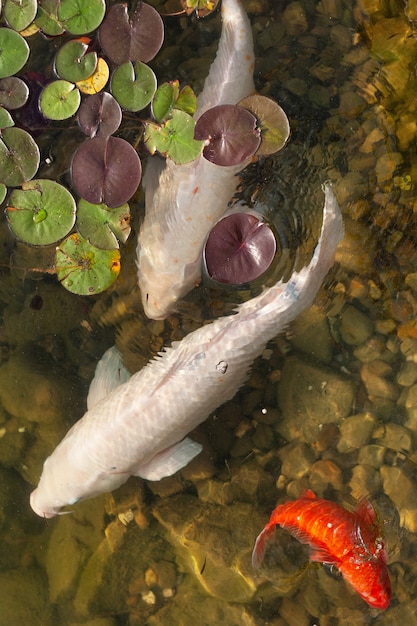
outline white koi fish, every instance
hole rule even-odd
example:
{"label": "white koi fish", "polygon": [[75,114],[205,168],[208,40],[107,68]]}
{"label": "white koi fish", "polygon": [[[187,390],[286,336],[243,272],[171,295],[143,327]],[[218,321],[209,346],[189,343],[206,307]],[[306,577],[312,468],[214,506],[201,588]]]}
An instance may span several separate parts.
{"label": "white koi fish", "polygon": [[[201,255],[205,237],[213,225],[224,213],[236,190],[239,181],[237,175],[250,161],[234,166],[219,166],[207,161],[202,155],[190,163],[178,165],[169,159],[165,162],[157,157],[149,158],[143,181],[145,192],[145,217],[139,232],[137,253],[138,279],[144,310],[148,318],[163,319],[173,311],[176,302],[199,282],[201,275]],[[234,104],[254,92],[253,72],[254,62],[253,42],[250,22],[239,0],[222,0],[222,31],[216,58],[212,64],[202,92],[198,98],[195,119],[199,118],[206,110],[220,104]]]}
{"label": "white koi fish", "polygon": [[[326,185],[323,221],[320,238],[309,266],[293,273],[287,284],[281,281],[258,296],[240,305],[234,315],[223,317],[198,329],[162,352],[144,368],[100,400],[70,430],[45,463],[39,485],[31,494],[30,502],[33,509],[39,516],[50,518],[58,514],[63,506],[115,489],[133,475],[150,480],[158,480],[182,468],[201,451],[201,446],[185,436],[202,422],[219,406],[233,397],[246,378],[251,365],[270,340],[312,303],[326,274],[333,263],[336,247],[343,234],[342,218],[333,191]],[[120,380],[119,359],[116,353],[105,358],[115,359],[115,379]]]}

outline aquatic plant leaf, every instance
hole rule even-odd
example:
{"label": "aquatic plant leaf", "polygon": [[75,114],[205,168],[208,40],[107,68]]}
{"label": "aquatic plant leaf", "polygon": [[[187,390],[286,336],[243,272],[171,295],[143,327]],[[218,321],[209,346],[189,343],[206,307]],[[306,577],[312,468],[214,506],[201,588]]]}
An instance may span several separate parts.
{"label": "aquatic plant leaf", "polygon": [[9,26],[16,31],[22,31],[28,27],[32,23],[35,18],[37,10],[37,0],[19,0],[18,2],[15,0],[5,0],[3,8],[3,14]]}
{"label": "aquatic plant leaf", "polygon": [[47,118],[53,120],[63,120],[73,116],[77,111],[79,107],[81,99],[80,93],[73,83],[65,80],[56,80],[46,86],[42,91],[39,98],[39,107],[42,114]]}
{"label": "aquatic plant leaf", "polygon": [[64,27],[67,32],[77,35],[82,35],[90,32],[99,27],[105,14],[106,8],[105,0],[61,0],[58,4],[58,18],[60,22]]}
{"label": "aquatic plant leaf", "polygon": [[190,86],[186,85],[181,91],[175,103],[175,108],[182,110],[190,115],[194,115],[197,107],[197,98],[194,92]]}
{"label": "aquatic plant leaf", "polygon": [[215,281],[228,284],[239,285],[253,281],[264,273],[270,266],[274,258],[277,247],[275,236],[271,228],[256,216],[250,213],[232,213],[219,221],[210,232],[204,248],[204,260],[208,275]]}
{"label": "aquatic plant leaf", "polygon": [[67,189],[55,181],[44,179],[36,179],[22,184],[22,190],[14,190],[11,195],[6,210],[6,215],[11,229],[18,239],[26,243],[34,245],[48,245],[54,243],[66,235],[71,229],[75,222],[76,206],[74,198]]}
{"label": "aquatic plant leaf", "polygon": [[58,279],[65,288],[71,292],[80,295],[92,295],[100,293],[109,287],[116,279],[120,271],[120,253],[118,249],[106,250],[95,247],[77,233],[73,233],[68,237],[56,248],[55,265]]}
{"label": "aquatic plant leaf", "polygon": [[58,51],[55,58],[55,70],[57,75],[62,79],[73,82],[81,81],[89,77],[95,71],[97,63],[97,54],[94,52],[88,52],[88,44],[79,40],[72,40],[64,44]]}
{"label": "aquatic plant leaf", "polygon": [[92,244],[100,248],[107,249],[113,249],[119,247],[118,239],[124,243],[127,239],[131,231],[130,224],[130,212],[129,205],[126,203],[120,207],[110,208],[103,204],[92,204],[83,199],[78,202],[77,217],[77,227],[80,234]]}
{"label": "aquatic plant leaf", "polygon": [[10,114],[5,108],[1,107],[0,108],[0,129],[3,129],[14,126],[14,122],[13,119]]}
{"label": "aquatic plant leaf", "polygon": [[103,89],[107,83],[109,76],[109,69],[108,65],[102,57],[98,57],[97,64],[95,70],[89,77],[84,80],[76,82],[76,85],[81,92],[88,95],[92,95],[98,93],[103,90]]}
{"label": "aquatic plant leaf", "polygon": [[134,112],[144,109],[151,101],[156,91],[157,85],[156,77],[152,69],[144,63],[138,61],[134,66],[131,62],[127,62],[119,67],[113,72],[111,80],[111,92],[121,106],[125,109]]}
{"label": "aquatic plant leaf", "polygon": [[10,110],[16,109],[22,107],[27,102],[29,95],[29,89],[26,83],[18,77],[12,76],[0,80],[0,105]]}
{"label": "aquatic plant leaf", "polygon": [[187,15],[191,15],[195,11],[198,18],[202,18],[212,13],[216,8],[220,0],[181,0],[181,4],[184,10]]}
{"label": "aquatic plant leaf", "polygon": [[3,203],[7,193],[7,187],[2,183],[0,183],[0,204]]}
{"label": "aquatic plant leaf", "polygon": [[203,154],[206,159],[218,165],[225,166],[237,165],[243,162],[256,152],[260,143],[260,132],[257,126],[256,117],[246,110],[238,106],[226,104],[213,107],[205,112],[198,120],[195,127],[194,137],[205,142]]}
{"label": "aquatic plant leaf", "polygon": [[29,47],[26,41],[20,34],[9,28],[0,27],[0,78],[8,77],[13,75],[20,71],[25,64],[29,56]]}
{"label": "aquatic plant leaf", "polygon": [[40,154],[39,149],[36,143],[29,133],[19,128],[13,127],[4,129],[1,134],[0,143],[0,181],[8,186],[16,187],[29,180],[35,175],[38,169],[40,161]]}
{"label": "aquatic plant leaf", "polygon": [[78,123],[85,134],[92,138],[96,136],[106,137],[114,133],[119,127],[122,120],[122,112],[120,106],[112,95],[107,92],[103,92],[90,96],[84,99],[80,106],[78,113]]}
{"label": "aquatic plant leaf", "polygon": [[157,54],[162,45],[164,34],[164,28],[162,19],[156,9],[146,3],[139,1],[133,14],[129,17],[128,5],[119,3],[110,7],[99,29],[99,38],[102,49],[113,63],[121,65],[129,61],[135,62],[137,61],[148,62]]}
{"label": "aquatic plant leaf", "polygon": [[170,117],[174,104],[178,97],[179,93],[179,80],[173,80],[175,81],[166,82],[160,85],[157,89],[152,100],[152,114],[155,120],[160,123],[164,121]]}
{"label": "aquatic plant leaf", "polygon": [[288,118],[284,111],[276,102],[271,99],[259,94],[254,94],[240,101],[237,105],[249,111],[255,115],[257,119],[261,134],[261,142],[256,155],[266,155],[275,153],[282,149],[286,143],[290,135],[290,126]]}
{"label": "aquatic plant leaf", "polygon": [[109,137],[96,137],[86,140],[77,150],[74,155],[71,166],[72,181],[80,196],[93,204],[103,203],[112,208],[120,206],[128,201],[136,191],[141,179],[141,162],[134,148],[125,140],[111,136]]}
{"label": "aquatic plant leaf", "polygon": [[194,139],[194,131],[195,123],[193,118],[183,111],[177,110],[173,110],[172,117],[162,125],[151,123],[147,123],[145,127],[144,140],[144,144],[152,155],[157,151],[164,156],[169,156],[176,164],[186,163],[194,160],[200,155],[204,145],[202,141],[198,141]]}
{"label": "aquatic plant leaf", "polygon": [[49,36],[57,36],[63,33],[64,29],[58,18],[58,11],[59,3],[55,0],[38,0],[38,8],[35,20],[35,23],[42,32]]}

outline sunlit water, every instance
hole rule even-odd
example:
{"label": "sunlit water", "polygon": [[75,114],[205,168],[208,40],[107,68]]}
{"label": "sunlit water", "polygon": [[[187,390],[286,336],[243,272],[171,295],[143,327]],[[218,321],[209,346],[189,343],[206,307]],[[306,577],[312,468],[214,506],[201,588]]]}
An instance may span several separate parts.
{"label": "sunlit water", "polygon": [[[313,307],[275,341],[255,364],[246,386],[192,435],[204,444],[204,453],[179,474],[152,485],[134,478],[115,493],[78,504],[73,513],[47,522],[34,516],[27,497],[39,478],[42,463],[71,424],[84,413],[88,386],[98,359],[115,340],[132,372],[138,369],[169,340],[178,340],[205,321],[228,312],[249,292],[220,292],[203,285],[165,324],[144,319],[135,286],[134,235],[124,251],[123,272],[113,292],[93,300],[71,296],[50,277],[35,271],[3,270],[0,285],[2,324],[0,331],[0,518],[2,537],[0,552],[0,625],[88,626],[199,624],[299,626],[347,624],[410,625],[417,623],[416,533],[417,529],[417,365],[416,138],[417,127],[415,98],[417,49],[412,8],[375,2],[344,3],[340,0],[283,3],[250,1],[256,45],[256,89],[276,99],[288,114],[293,132],[289,144],[277,157],[249,169],[241,194],[271,211],[283,248],[290,251],[281,268],[284,275],[305,262],[316,242],[322,209],[315,195],[324,181],[331,180],[345,218],[346,235],[335,265]],[[346,504],[367,496],[375,504],[386,543],[393,591],[392,605],[385,613],[368,607],[336,574],[320,566],[309,565],[307,548],[279,531],[262,568],[254,573],[249,559],[254,542],[277,502],[297,497],[308,486],[317,494]],[[220,27],[218,15],[203,21],[167,18],[167,40],[154,66],[161,80],[177,77],[199,88],[214,55]],[[47,264],[37,252],[16,245],[2,224],[2,263],[34,270]],[[51,163],[43,165],[45,177],[66,176],[59,168],[80,140],[79,132],[70,129],[57,136]]]}

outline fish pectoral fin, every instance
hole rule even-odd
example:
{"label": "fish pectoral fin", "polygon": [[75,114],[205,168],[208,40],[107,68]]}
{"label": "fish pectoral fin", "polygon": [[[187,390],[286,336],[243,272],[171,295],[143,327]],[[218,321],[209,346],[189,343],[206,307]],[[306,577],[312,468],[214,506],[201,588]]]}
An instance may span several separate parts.
{"label": "fish pectoral fin", "polygon": [[192,459],[200,453],[203,446],[187,437],[186,438],[155,455],[148,463],[140,465],[132,474],[151,481],[157,481],[167,476],[170,476],[187,465]]}
{"label": "fish pectoral fin", "polygon": [[310,561],[315,562],[325,563],[330,566],[339,567],[339,561],[327,550],[325,546],[314,546],[314,545],[310,547],[309,557]]}

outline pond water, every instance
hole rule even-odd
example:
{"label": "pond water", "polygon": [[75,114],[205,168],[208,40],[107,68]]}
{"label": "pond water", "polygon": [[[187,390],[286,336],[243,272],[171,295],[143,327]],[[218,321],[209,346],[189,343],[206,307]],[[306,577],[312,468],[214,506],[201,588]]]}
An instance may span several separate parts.
{"label": "pond water", "polygon": [[[293,133],[283,152],[250,167],[243,177],[242,196],[269,208],[284,247],[290,251],[282,270],[283,276],[306,263],[318,237],[322,208],[314,195],[324,181],[330,180],[344,216],[345,236],[333,267],[312,307],[266,347],[241,391],[192,434],[205,448],[183,471],[153,484],[133,477],[117,491],[76,504],[73,513],[48,520],[39,519],[29,507],[29,494],[38,481],[43,462],[68,429],[85,411],[88,388],[98,359],[115,341],[129,370],[137,371],[166,343],[180,339],[205,322],[232,311],[235,303],[252,295],[248,292],[221,292],[203,283],[165,323],[145,319],[135,283],[135,233],[123,249],[122,273],[113,289],[94,299],[74,297],[40,269],[48,265],[49,256],[16,243],[2,220],[0,363],[0,626],[31,624],[42,626],[242,625],[305,626],[417,624],[417,324],[417,197],[416,116],[417,8],[411,3],[379,0],[279,2],[275,0],[245,0],[255,35],[256,89],[278,101],[288,115]],[[308,563],[307,547],[280,530],[269,548],[262,568],[254,572],[250,561],[254,542],[277,504],[299,497],[305,488],[346,506],[367,497],[377,509],[377,522],[384,537],[394,598],[386,612],[371,608],[330,568]],[[221,26],[219,14],[204,19],[166,18],[166,41],[153,66],[160,80],[179,78],[199,91],[215,53]],[[60,168],[81,138],[77,129],[60,129],[39,140],[51,143],[50,160],[43,165],[45,177],[66,177]],[[143,203],[139,196],[132,225],[137,230]]]}

